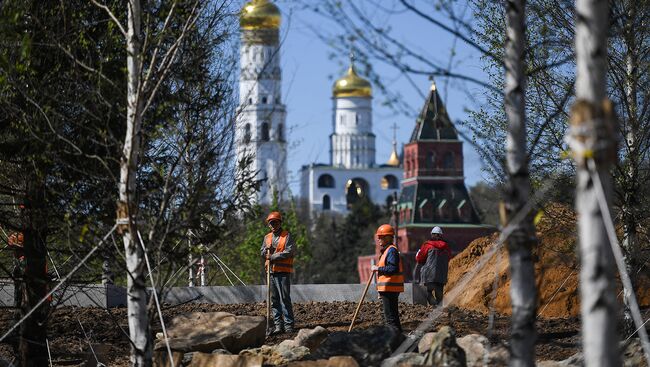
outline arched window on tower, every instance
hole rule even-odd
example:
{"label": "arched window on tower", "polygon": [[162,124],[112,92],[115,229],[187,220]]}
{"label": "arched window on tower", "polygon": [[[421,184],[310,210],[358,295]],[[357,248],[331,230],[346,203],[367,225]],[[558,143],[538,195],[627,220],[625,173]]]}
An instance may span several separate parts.
{"label": "arched window on tower", "polygon": [[436,168],[436,155],[435,151],[429,151],[427,154],[426,163],[426,167],[430,169],[432,169]]}
{"label": "arched window on tower", "polygon": [[284,124],[280,123],[279,125],[278,123],[277,135],[276,139],[279,141],[284,141]]}
{"label": "arched window on tower", "polygon": [[397,189],[398,187],[398,182],[397,178],[393,175],[390,175],[390,174],[383,177],[380,184],[382,189]]}
{"label": "arched window on tower", "polygon": [[454,155],[454,153],[452,152],[446,152],[444,156],[443,163],[443,167],[446,169],[451,169],[455,168]]}
{"label": "arched window on tower", "polygon": [[270,137],[269,136],[269,123],[267,122],[263,122],[261,128],[262,129],[261,134],[261,140],[264,141],[269,141]]}
{"label": "arched window on tower", "polygon": [[345,115],[340,115],[340,122],[341,126],[344,126],[345,124]]}
{"label": "arched window on tower", "polygon": [[251,137],[251,127],[249,123],[248,122],[245,126],[244,133],[244,143],[246,144],[250,143]]}
{"label": "arched window on tower", "polygon": [[268,97],[264,96],[261,98],[262,104],[266,104],[267,102],[267,98]]}
{"label": "arched window on tower", "polygon": [[355,114],[355,121],[356,125],[358,125],[360,121],[360,116],[357,112],[357,114]]}
{"label": "arched window on tower", "polygon": [[323,196],[322,205],[322,209],[325,210],[330,210],[331,208],[331,202],[330,197],[329,195],[325,195]]}

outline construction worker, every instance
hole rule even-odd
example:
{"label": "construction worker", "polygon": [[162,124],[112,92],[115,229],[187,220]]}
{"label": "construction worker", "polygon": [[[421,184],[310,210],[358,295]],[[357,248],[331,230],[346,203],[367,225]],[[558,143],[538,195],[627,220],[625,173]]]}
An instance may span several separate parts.
{"label": "construction worker", "polygon": [[431,231],[430,239],[421,245],[421,247],[416,254],[416,263],[421,266],[420,273],[420,283],[426,287],[427,295],[427,303],[434,306],[441,305],[442,303],[444,287],[447,281],[448,273],[448,264],[452,254],[448,244],[442,239],[443,230],[436,225]]}
{"label": "construction worker", "polygon": [[267,215],[266,222],[271,232],[264,237],[261,249],[261,255],[266,259],[265,266],[271,266],[271,305],[275,328],[270,334],[277,334],[285,332],[293,332],[294,328],[294,317],[290,295],[291,275],[293,268],[294,251],[295,247],[294,242],[289,232],[282,229],[282,217],[279,212],[275,211]]}
{"label": "construction worker", "polygon": [[394,237],[395,233],[393,227],[387,224],[383,224],[377,229],[376,234],[378,238],[381,249],[381,253],[379,261],[377,265],[372,265],[371,270],[377,273],[377,291],[382,301],[384,320],[387,325],[394,327],[401,332],[402,330],[401,324],[399,319],[398,302],[399,293],[404,292],[404,279],[402,263],[400,260],[400,254],[394,242]]}

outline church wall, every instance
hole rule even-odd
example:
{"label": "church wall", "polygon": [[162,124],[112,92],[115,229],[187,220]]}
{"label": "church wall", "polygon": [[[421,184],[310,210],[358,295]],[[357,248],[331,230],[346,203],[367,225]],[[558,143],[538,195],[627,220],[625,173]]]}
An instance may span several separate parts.
{"label": "church wall", "polygon": [[[347,213],[346,187],[347,181],[356,178],[363,178],[368,184],[369,197],[373,203],[384,206],[388,197],[392,196],[395,191],[399,191],[399,183],[397,188],[391,188],[383,189],[381,186],[381,181],[384,176],[391,175],[395,177],[398,183],[402,175],[402,168],[387,167],[366,169],[340,169],[329,166],[306,166],[302,168],[301,177],[301,187],[305,188],[308,192],[302,192],[303,197],[308,199],[312,210],[321,211],[323,203],[323,198],[326,194],[330,197],[331,210],[341,213]],[[330,174],[334,179],[334,187],[330,188],[318,187],[318,178],[324,174]]]}

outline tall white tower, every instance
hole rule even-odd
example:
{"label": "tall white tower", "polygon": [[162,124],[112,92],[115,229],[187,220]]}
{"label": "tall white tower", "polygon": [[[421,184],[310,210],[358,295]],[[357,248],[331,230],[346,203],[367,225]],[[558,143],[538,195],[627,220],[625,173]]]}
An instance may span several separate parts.
{"label": "tall white tower", "polygon": [[238,160],[248,155],[252,157],[252,164],[247,168],[252,172],[257,172],[257,178],[262,181],[261,187],[254,201],[261,204],[270,204],[276,192],[280,201],[288,196],[287,175],[287,150],[285,121],[286,117],[286,109],[281,100],[281,79],[279,37],[281,17],[279,9],[267,0],[252,0],[244,5],[241,11],[240,20],[241,35],[239,97],[240,115],[237,121],[235,134]]}
{"label": "tall white tower", "polygon": [[358,75],[355,69],[353,57],[351,59],[350,66],[346,74],[335,82],[333,89],[333,133],[331,137],[331,165],[336,167],[353,168],[369,168],[375,166],[375,136],[372,131],[372,88],[369,82]]}

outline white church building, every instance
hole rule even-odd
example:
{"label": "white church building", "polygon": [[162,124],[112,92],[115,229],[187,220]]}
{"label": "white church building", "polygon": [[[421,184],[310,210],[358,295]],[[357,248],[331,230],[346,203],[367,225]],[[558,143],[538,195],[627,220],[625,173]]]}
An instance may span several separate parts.
{"label": "white church building", "polygon": [[261,185],[253,201],[262,204],[271,204],[275,192],[280,200],[288,197],[287,168],[286,113],[286,108],[281,99],[281,79],[279,31],[281,20],[281,14],[278,8],[268,0],[253,0],[243,6],[240,16],[241,45],[240,52],[239,101],[239,114],[236,124],[235,133],[237,157],[238,161],[247,156],[252,158],[251,164],[245,168],[251,172],[256,172]]}
{"label": "white church building", "polygon": [[393,150],[387,164],[376,164],[375,136],[372,129],[372,91],[371,84],[357,73],[352,59],[346,75],[336,81],[333,87],[333,105],[332,124],[333,132],[330,136],[330,164],[313,163],[302,167],[300,172],[302,197],[307,200],[312,211],[332,211],[346,214],[353,203],[365,196],[378,205],[386,205],[392,203],[394,193],[398,191],[403,173],[396,150],[396,143],[393,139]]}

